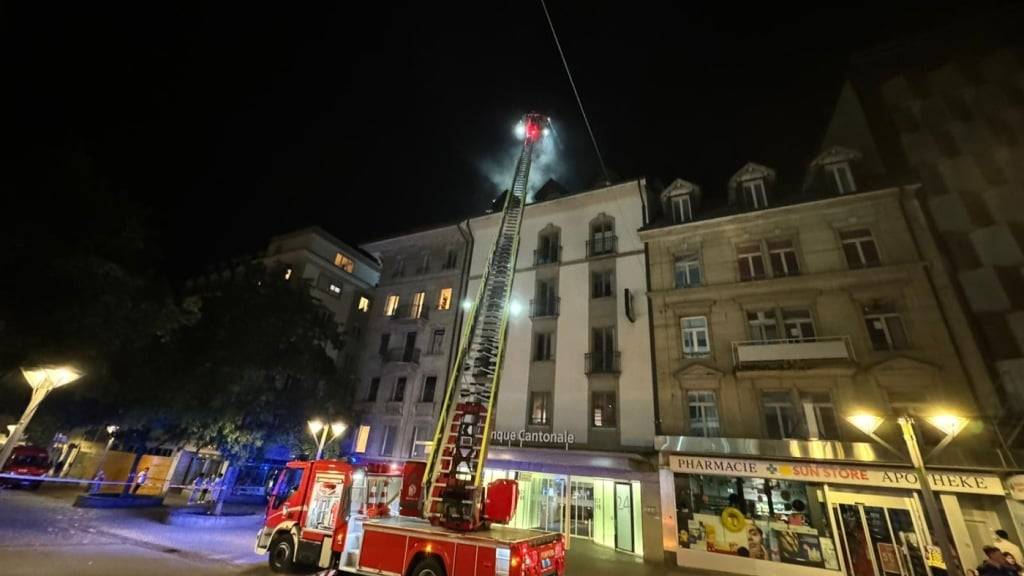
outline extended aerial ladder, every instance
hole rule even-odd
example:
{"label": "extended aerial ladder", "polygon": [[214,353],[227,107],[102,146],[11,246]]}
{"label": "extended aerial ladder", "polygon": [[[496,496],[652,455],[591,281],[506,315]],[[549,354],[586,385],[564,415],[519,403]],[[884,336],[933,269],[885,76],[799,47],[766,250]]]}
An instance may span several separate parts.
{"label": "extended aerial ladder", "polygon": [[524,141],[510,189],[506,195],[501,222],[475,300],[467,313],[456,359],[449,379],[444,401],[424,475],[424,516],[433,524],[459,530],[474,530],[482,525],[483,471],[504,354],[504,344],[523,210],[526,202],[527,186],[535,145],[549,130],[549,119],[543,115],[532,113],[525,116],[518,128]]}

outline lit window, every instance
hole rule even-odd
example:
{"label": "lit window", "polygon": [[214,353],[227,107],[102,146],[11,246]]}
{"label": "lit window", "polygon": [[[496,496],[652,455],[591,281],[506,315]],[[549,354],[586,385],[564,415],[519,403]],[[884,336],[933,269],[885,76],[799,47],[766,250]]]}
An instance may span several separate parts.
{"label": "lit window", "polygon": [[710,347],[708,331],[708,325],[706,317],[689,317],[680,319],[683,347],[683,356],[686,358],[698,358],[710,356]]}
{"label": "lit window", "polygon": [[616,403],[616,397],[614,392],[592,392],[592,417],[591,426],[597,428],[613,428],[617,426]]}
{"label": "lit window", "polygon": [[329,286],[329,290],[334,297],[340,297],[342,293],[341,287],[335,284],[331,283]]}
{"label": "lit window", "polygon": [[876,244],[870,231],[866,229],[853,229],[839,232],[843,249],[849,268],[856,269],[877,266],[881,263]]}
{"label": "lit window", "polygon": [[421,317],[423,311],[425,296],[425,292],[418,292],[414,294],[411,308],[409,312],[409,318],[416,319]]}
{"label": "lit window", "polygon": [[537,426],[544,426],[549,425],[551,396],[550,392],[530,392],[530,425]]}
{"label": "lit window", "polygon": [[756,179],[747,181],[742,183],[742,188],[745,202],[750,209],[762,209],[767,207],[766,192],[763,179]]}
{"label": "lit window", "polygon": [[795,425],[793,403],[791,394],[787,391],[764,391],[761,396],[762,410],[765,420],[766,434],[768,438],[777,439],[793,438],[795,434]]}
{"label": "lit window", "polygon": [[900,315],[892,310],[892,306],[888,306],[869,308],[865,309],[864,317],[869,337],[874,349],[880,351],[908,349],[908,338]]}
{"label": "lit window", "polygon": [[438,303],[438,310],[449,310],[451,306],[452,294],[452,288],[443,288],[440,292]]}
{"label": "lit window", "polygon": [[826,171],[834,185],[836,190],[840,195],[856,191],[856,186],[848,163],[843,162],[825,166]]}
{"label": "lit window", "polygon": [[380,452],[380,456],[392,456],[395,444],[398,431],[398,427],[394,425],[389,425],[385,427]]}
{"label": "lit window", "polygon": [[699,286],[701,283],[701,271],[699,258],[697,254],[693,254],[675,258],[674,265],[674,279],[676,288],[683,288]]}
{"label": "lit window", "polygon": [[716,437],[720,435],[719,416],[715,391],[687,391],[687,398],[690,434],[694,436],[707,437]]}
{"label": "lit window", "polygon": [[355,444],[354,451],[357,453],[365,453],[366,451],[371,429],[371,426],[367,425],[361,425],[358,429],[355,438]]}
{"label": "lit window", "polygon": [[829,392],[814,392],[801,395],[801,402],[804,412],[804,417],[807,425],[808,439],[813,440],[838,439],[838,428],[834,406]]}
{"label": "lit window", "polygon": [[387,297],[385,308],[385,316],[394,316],[397,311],[399,303],[399,296],[392,294]]}
{"label": "lit window", "polygon": [[354,263],[351,259],[339,252],[335,255],[334,265],[350,273],[354,272]]}
{"label": "lit window", "polygon": [[360,297],[357,309],[362,312],[368,312],[370,305],[370,300],[365,297]]}
{"label": "lit window", "polygon": [[673,222],[678,223],[690,222],[693,218],[690,195],[675,196],[670,199]]}
{"label": "lit window", "polygon": [[284,275],[284,279],[289,281],[292,275],[292,268],[287,268]]}
{"label": "lit window", "polygon": [[740,281],[746,281],[766,278],[766,273],[765,265],[761,249],[760,243],[752,243],[743,245],[737,246],[737,258]]}
{"label": "lit window", "polygon": [[773,275],[777,277],[787,276],[791,276],[799,274],[799,268],[797,260],[796,253],[792,240],[773,240],[767,242],[767,247]]}

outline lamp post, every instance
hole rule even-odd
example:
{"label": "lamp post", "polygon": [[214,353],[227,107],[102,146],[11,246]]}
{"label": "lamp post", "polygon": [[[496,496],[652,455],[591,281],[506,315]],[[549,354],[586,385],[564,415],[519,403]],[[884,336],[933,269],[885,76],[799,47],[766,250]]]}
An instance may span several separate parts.
{"label": "lamp post", "polygon": [[[922,494],[922,498],[933,533],[941,551],[947,574],[958,574],[953,567],[954,555],[950,537],[939,510],[936,498],[930,484],[930,480],[915,429],[914,417],[908,414],[896,419],[909,456],[918,478]],[[929,457],[944,449],[953,439],[969,423],[969,419],[954,415],[942,413],[924,419],[947,435],[929,454]],[[875,431],[885,419],[876,415],[864,413],[858,413],[847,417],[848,421],[874,440],[893,452],[899,453],[893,447],[877,436]]]}
{"label": "lamp post", "polygon": [[30,401],[21,418],[11,433],[0,452],[0,469],[5,464],[34,414],[45,397],[53,390],[68,384],[80,378],[83,374],[71,366],[44,366],[30,369],[22,368],[21,372],[32,389]]}
{"label": "lamp post", "polygon": [[326,425],[318,419],[308,421],[309,428],[317,444],[316,460],[321,459],[324,448],[327,441],[329,431],[332,435],[331,440],[338,438],[344,431],[346,427],[345,424],[339,421]]}

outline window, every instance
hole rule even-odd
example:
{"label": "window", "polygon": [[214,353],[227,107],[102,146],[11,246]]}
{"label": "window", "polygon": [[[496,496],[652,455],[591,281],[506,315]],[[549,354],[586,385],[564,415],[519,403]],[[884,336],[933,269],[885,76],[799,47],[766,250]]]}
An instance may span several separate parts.
{"label": "window", "polygon": [[840,236],[843,249],[849,268],[856,269],[878,266],[880,262],[878,250],[870,230],[866,229],[840,231]]}
{"label": "window", "polygon": [[355,436],[354,451],[361,454],[366,452],[369,437],[371,429],[371,425],[360,425]]}
{"label": "window", "polygon": [[835,409],[829,392],[814,392],[801,394],[801,402],[803,407],[805,420],[807,424],[808,440],[838,439],[838,428]]}
{"label": "window", "polygon": [[391,294],[387,298],[385,308],[385,316],[395,316],[399,303],[400,299],[398,295]]}
{"label": "window", "polygon": [[825,170],[839,195],[856,191],[856,186],[848,163],[843,162],[827,165],[825,166]]}
{"label": "window", "polygon": [[430,269],[430,254],[428,253],[423,255],[422,259],[416,273],[423,274],[428,273]]}
{"label": "window", "polygon": [[378,396],[379,390],[380,380],[379,376],[371,379],[369,386],[367,397],[367,402],[376,402]]}
{"label": "window", "polygon": [[815,339],[815,331],[811,311],[812,310],[804,308],[805,309],[783,309],[782,314],[785,337],[792,341],[806,341]]}
{"label": "window", "polygon": [[409,317],[415,319],[420,318],[422,314],[425,298],[425,292],[418,292],[414,294],[409,316]]}
{"label": "window", "polygon": [[444,329],[435,329],[432,334],[428,351],[429,354],[441,354],[443,346],[445,331]]}
{"label": "window", "polygon": [[609,270],[592,273],[592,298],[596,298],[609,297],[613,296],[613,281],[614,271]]}
{"label": "window", "polygon": [[363,312],[368,312],[370,307],[370,301],[368,298],[361,296],[358,302],[357,310]]}
{"label": "window", "polygon": [[453,269],[457,267],[458,254],[457,250],[453,249],[448,249],[446,255],[445,264],[444,262],[443,270],[448,270]]}
{"label": "window", "polygon": [[687,391],[687,401],[688,405],[690,434],[694,436],[707,437],[716,437],[720,435],[719,418],[716,395],[714,391],[691,391]]}
{"label": "window", "polygon": [[535,392],[530,392],[530,414],[529,423],[533,426],[546,426],[550,424],[551,396],[551,392]]}
{"label": "window", "polygon": [[400,402],[404,401],[407,378],[405,377],[398,377],[396,380],[391,399],[391,401],[396,402]]}
{"label": "window", "polygon": [[746,313],[749,332],[751,340],[760,341],[766,341],[777,340],[779,337],[777,321],[774,310],[764,310],[762,311],[749,311]]}
{"label": "window", "polygon": [[699,257],[695,254],[677,257],[674,262],[674,276],[676,288],[684,288],[698,286],[701,284],[701,271]]}
{"label": "window", "polygon": [[866,308],[864,316],[869,337],[873,347],[876,351],[898,350],[908,348],[908,340],[900,314],[893,311],[891,306],[884,307]]}
{"label": "window", "polygon": [[449,310],[451,306],[452,292],[452,288],[444,288],[441,289],[438,301],[438,310]]}
{"label": "window", "polygon": [[552,333],[536,333],[535,338],[534,361],[548,361],[553,359],[553,350],[554,338]]}
{"label": "window", "polygon": [[558,262],[560,258],[560,235],[556,232],[548,232],[538,236],[538,247],[535,256],[535,264],[539,265]]}
{"label": "window", "polygon": [[339,252],[335,255],[334,265],[350,273],[354,272],[354,263],[351,259]]}
{"label": "window", "polygon": [[422,427],[414,427],[411,435],[410,456],[413,458],[421,458],[425,456],[426,450],[426,446],[431,443],[420,439],[421,436],[423,436],[425,431],[420,428]]}
{"label": "window", "polygon": [[329,284],[329,291],[334,298],[340,298],[342,291],[341,287],[333,283]]}
{"label": "window", "polygon": [[670,202],[673,222],[678,223],[690,222],[693,218],[691,203],[691,199],[689,195],[680,195],[670,198]]}
{"label": "window", "polygon": [[292,273],[292,268],[287,268],[284,275],[284,278],[286,281],[291,279]]}
{"label": "window", "polygon": [[380,340],[378,351],[379,355],[384,356],[387,352],[389,348],[390,342],[390,333],[385,333],[381,335]]}
{"label": "window", "polygon": [[531,302],[532,306],[531,313],[533,317],[552,317],[558,315],[558,299],[556,286],[554,280],[541,280],[536,283],[535,294],[535,299]]}
{"label": "window", "polygon": [[743,182],[742,185],[744,200],[747,206],[752,209],[761,209],[767,207],[766,191],[763,179],[756,179]]}
{"label": "window", "polygon": [[761,398],[767,437],[774,439],[782,439],[793,438],[795,429],[793,404],[790,393],[786,391],[767,391],[762,393]]}
{"label": "window", "polygon": [[616,396],[614,392],[592,392],[592,415],[591,426],[597,428],[613,428],[617,426],[616,401]]}
{"label": "window", "polygon": [[398,429],[396,425],[389,425],[385,427],[380,452],[380,456],[391,456],[393,453],[394,445],[397,438]]}
{"label": "window", "polygon": [[436,376],[429,376],[425,378],[420,401],[427,403],[433,402],[436,390],[437,378]]}
{"label": "window", "polygon": [[737,246],[737,255],[740,280],[745,281],[760,279],[766,277],[765,266],[760,244],[758,243],[751,243]]}
{"label": "window", "polygon": [[615,251],[616,238],[614,232],[614,222],[609,218],[604,218],[591,224],[591,237],[589,255],[593,256],[598,255],[614,253]]}
{"label": "window", "polygon": [[683,347],[683,358],[700,358],[710,356],[710,348],[708,332],[708,325],[706,317],[689,317],[680,319],[681,327]]}
{"label": "window", "polygon": [[405,262],[403,258],[397,258],[395,264],[392,274],[393,277],[403,277],[404,275]]}
{"label": "window", "polygon": [[797,260],[796,253],[792,240],[775,240],[766,242],[773,276],[778,277],[787,276],[791,276],[799,274],[799,268]]}

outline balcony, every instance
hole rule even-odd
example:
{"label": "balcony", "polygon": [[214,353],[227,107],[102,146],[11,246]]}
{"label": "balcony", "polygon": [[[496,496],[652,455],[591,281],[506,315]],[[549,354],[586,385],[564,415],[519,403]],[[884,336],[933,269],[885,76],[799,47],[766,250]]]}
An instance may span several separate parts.
{"label": "balcony", "polygon": [[534,265],[537,266],[556,263],[560,262],[561,252],[561,245],[557,246],[552,246],[547,249],[541,250],[534,250]]}
{"label": "balcony", "polygon": [[612,352],[585,353],[585,372],[587,375],[594,374],[618,374],[621,372],[620,363],[620,352],[616,351]]}
{"label": "balcony", "polygon": [[586,252],[588,257],[592,257],[597,256],[616,253],[617,249],[617,236],[605,236],[601,237],[595,236],[586,242]]}
{"label": "balcony", "polygon": [[392,348],[387,350],[383,356],[384,363],[405,363],[418,365],[420,361],[421,351],[419,348]]}
{"label": "balcony", "polygon": [[849,336],[826,337],[733,342],[732,345],[734,366],[738,369],[746,369],[792,367],[798,368],[828,361],[854,361],[855,357]]}
{"label": "balcony", "polygon": [[425,322],[429,316],[429,309],[425,304],[417,306],[408,304],[399,306],[390,317],[392,321],[399,322]]}
{"label": "balcony", "polygon": [[535,319],[540,318],[551,318],[559,316],[560,301],[560,297],[556,297],[545,299],[536,299],[530,301],[530,317]]}

